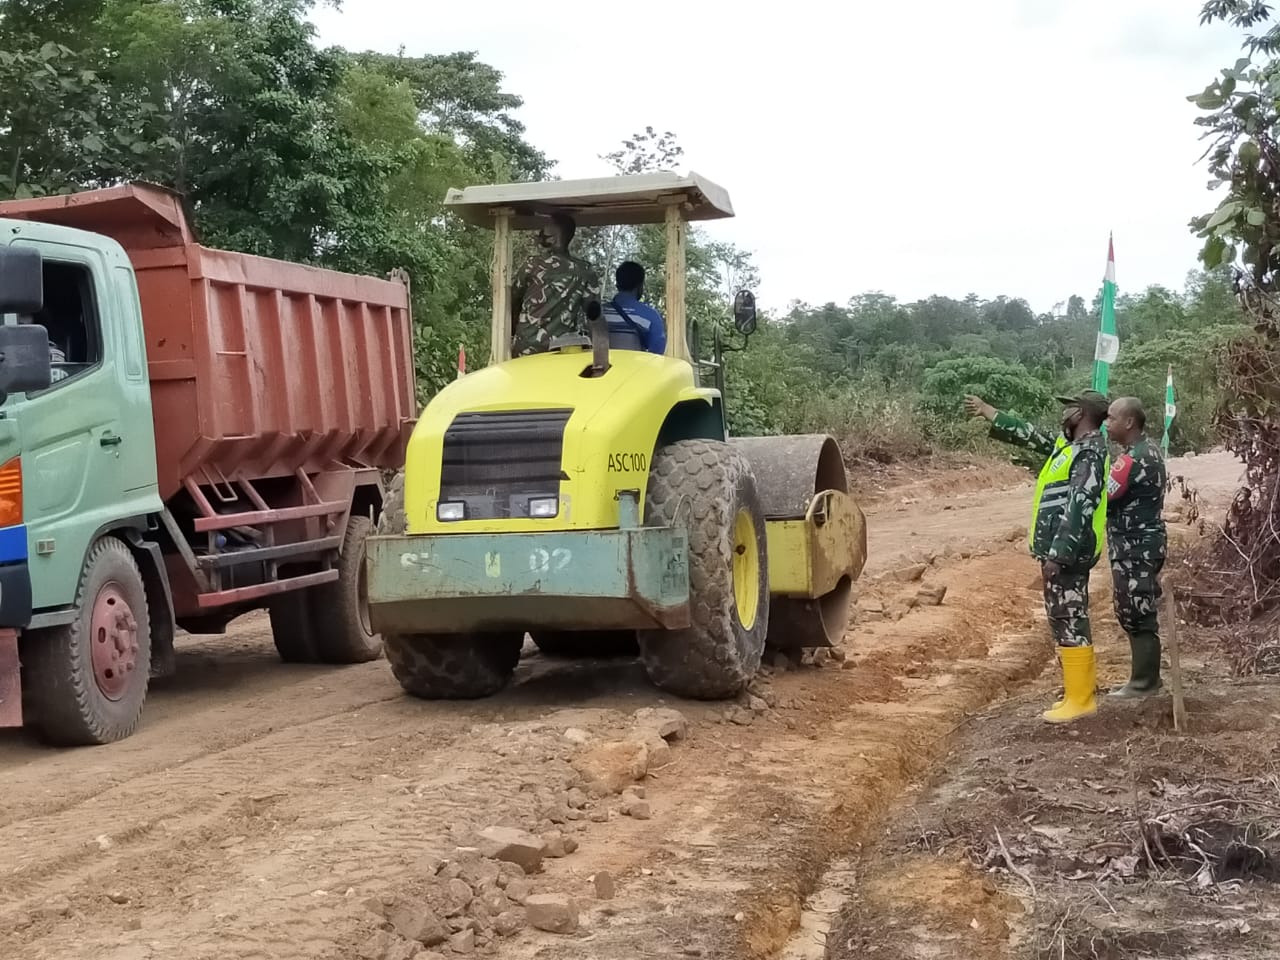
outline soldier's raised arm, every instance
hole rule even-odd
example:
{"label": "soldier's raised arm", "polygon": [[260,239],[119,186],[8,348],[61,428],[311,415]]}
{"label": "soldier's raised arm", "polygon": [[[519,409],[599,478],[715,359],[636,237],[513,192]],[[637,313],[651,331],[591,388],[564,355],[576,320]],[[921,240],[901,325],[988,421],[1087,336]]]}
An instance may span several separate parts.
{"label": "soldier's raised arm", "polygon": [[1046,457],[1052,454],[1057,444],[1056,439],[1049,436],[1035,426],[1011,414],[1000,411],[977,396],[967,395],[964,401],[966,411],[972,416],[979,416],[991,422],[989,435],[994,439],[1033,450]]}

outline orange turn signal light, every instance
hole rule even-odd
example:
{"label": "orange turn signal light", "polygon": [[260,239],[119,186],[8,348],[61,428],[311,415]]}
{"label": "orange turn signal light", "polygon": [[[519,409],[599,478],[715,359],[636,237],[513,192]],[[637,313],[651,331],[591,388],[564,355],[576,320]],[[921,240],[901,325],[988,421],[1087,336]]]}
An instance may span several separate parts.
{"label": "orange turn signal light", "polygon": [[16,456],[0,467],[0,527],[14,526],[23,523],[23,494],[21,458]]}

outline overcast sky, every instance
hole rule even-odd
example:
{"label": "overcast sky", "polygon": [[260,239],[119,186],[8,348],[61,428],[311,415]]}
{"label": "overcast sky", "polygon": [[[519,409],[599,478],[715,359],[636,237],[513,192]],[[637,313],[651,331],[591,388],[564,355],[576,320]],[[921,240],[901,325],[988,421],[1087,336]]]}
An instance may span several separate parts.
{"label": "overcast sky", "polygon": [[1040,311],[1076,292],[1090,299],[1102,280],[1108,230],[1114,230],[1121,292],[1161,283],[1180,289],[1198,250],[1186,220],[1211,208],[1193,107],[1186,100],[1239,55],[1239,36],[1231,28],[1198,26],[1199,0],[916,0],[902,4],[800,0],[751,7],[725,0],[648,0],[630,5],[577,0],[428,4],[415,0],[345,0],[344,10],[315,13],[321,43],[412,54],[470,50],[505,73],[507,89],[526,101],[518,116],[564,178],[608,174],[598,156],[647,124],[677,132],[689,167],[728,188],[737,217],[712,229],[755,253],[762,273],[761,305],[781,307],[793,298],[818,303],[877,289],[907,301],[933,294],[1025,297]]}

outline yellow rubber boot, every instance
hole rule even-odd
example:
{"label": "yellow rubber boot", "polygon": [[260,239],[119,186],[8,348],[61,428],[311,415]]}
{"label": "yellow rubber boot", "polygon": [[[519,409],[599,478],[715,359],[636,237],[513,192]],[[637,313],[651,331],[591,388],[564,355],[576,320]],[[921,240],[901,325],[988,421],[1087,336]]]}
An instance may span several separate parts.
{"label": "yellow rubber boot", "polygon": [[1096,662],[1093,646],[1059,647],[1059,656],[1062,668],[1065,693],[1060,705],[1043,713],[1043,718],[1049,723],[1067,723],[1082,717],[1094,714],[1097,708],[1095,695],[1096,685]]}

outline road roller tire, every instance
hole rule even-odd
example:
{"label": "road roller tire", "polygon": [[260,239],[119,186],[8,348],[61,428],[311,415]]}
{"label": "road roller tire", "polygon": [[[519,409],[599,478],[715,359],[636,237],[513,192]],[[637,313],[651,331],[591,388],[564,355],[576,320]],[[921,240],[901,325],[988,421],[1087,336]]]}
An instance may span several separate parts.
{"label": "road roller tire", "polygon": [[384,649],[394,675],[404,690],[414,696],[425,699],[476,699],[497,693],[508,684],[518,663],[523,642],[523,632],[493,633],[388,635],[384,637]]}
{"label": "road roller tire", "polygon": [[691,624],[682,630],[641,630],[638,635],[642,661],[651,680],[659,687],[680,696],[699,699],[721,699],[736,696],[756,673],[763,654],[769,611],[766,528],[752,473],[747,461],[727,443],[707,440],[683,440],[661,447],[654,455],[646,494],[645,523],[650,526],[679,526],[687,530]]}
{"label": "road roller tire", "polygon": [[531,638],[544,656],[571,659],[636,657],[640,651],[635,631],[588,631],[541,631],[531,633]]}

